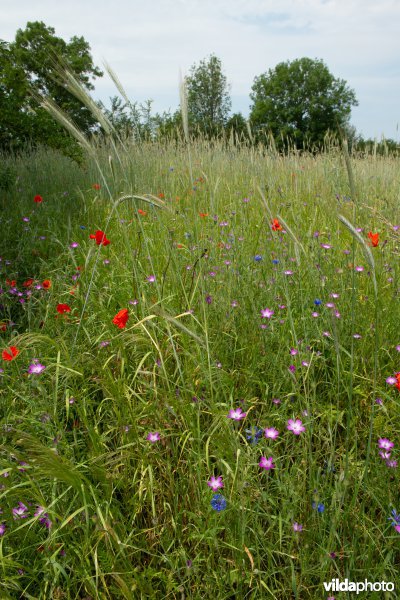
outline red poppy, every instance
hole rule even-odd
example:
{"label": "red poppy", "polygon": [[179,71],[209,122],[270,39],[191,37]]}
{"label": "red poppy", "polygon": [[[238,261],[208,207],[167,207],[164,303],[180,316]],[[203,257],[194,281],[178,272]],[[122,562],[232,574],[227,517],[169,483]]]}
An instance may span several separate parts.
{"label": "red poppy", "polygon": [[40,195],[35,195],[34,198],[34,202],[37,203],[42,203],[43,199]]}
{"label": "red poppy", "polygon": [[1,331],[5,332],[7,329],[7,324],[5,322],[1,322],[0,325],[0,331]]}
{"label": "red poppy", "polygon": [[6,349],[2,352],[2,356],[3,360],[7,361],[11,361],[18,355],[20,351],[14,346],[10,346],[8,350],[10,351],[9,353]]}
{"label": "red poppy", "polygon": [[15,287],[16,285],[16,280],[12,280],[6,279],[6,283],[11,287]]}
{"label": "red poppy", "polygon": [[372,241],[371,242],[372,247],[377,247],[379,243],[379,233],[375,233],[375,234],[370,231],[368,234],[368,238]]}
{"label": "red poppy", "polygon": [[71,309],[69,305],[67,304],[61,303],[59,304],[58,304],[56,309],[59,314],[62,314],[71,312]]}
{"label": "red poppy", "polygon": [[138,209],[138,213],[141,215],[145,216],[147,215],[146,211],[141,210],[143,209]]}
{"label": "red poppy", "polygon": [[32,278],[27,279],[23,284],[22,283],[23,287],[25,287],[30,288],[32,285],[34,281]]}
{"label": "red poppy", "polygon": [[97,245],[102,245],[106,246],[106,245],[110,244],[110,240],[107,239],[105,234],[104,232],[100,230],[96,230],[95,234],[90,234],[90,239],[95,239]]}
{"label": "red poppy", "polygon": [[128,309],[124,308],[126,309],[121,309],[114,317],[112,321],[117,327],[121,329],[125,328],[129,317]]}
{"label": "red poppy", "polygon": [[51,281],[46,279],[46,280],[43,281],[42,284],[43,289],[49,289],[51,286]]}
{"label": "red poppy", "polygon": [[101,189],[101,185],[97,183],[96,183],[92,185],[92,188],[96,190],[100,190]]}
{"label": "red poppy", "polygon": [[199,216],[203,218],[208,216],[208,213],[201,213],[200,211]]}
{"label": "red poppy", "polygon": [[279,223],[278,219],[273,219],[272,224],[272,230],[275,231],[281,231],[282,229],[282,225]]}
{"label": "red poppy", "polygon": [[160,199],[164,199],[165,196],[164,193],[160,192],[158,195],[159,200]]}

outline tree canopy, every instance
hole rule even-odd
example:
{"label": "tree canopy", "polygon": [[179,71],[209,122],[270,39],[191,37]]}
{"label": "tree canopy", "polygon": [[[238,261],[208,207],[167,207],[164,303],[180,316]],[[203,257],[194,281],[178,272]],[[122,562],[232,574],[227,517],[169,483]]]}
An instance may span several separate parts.
{"label": "tree canopy", "polygon": [[90,111],[74,96],[66,88],[56,67],[57,61],[62,61],[71,71],[86,90],[94,89],[91,79],[102,76],[102,72],[94,65],[89,44],[81,37],[73,36],[68,43],[56,36],[54,28],[46,26],[43,22],[28,22],[25,30],[18,30],[14,41],[10,43],[0,40],[0,149],[18,149],[28,141],[46,144],[60,149],[70,155],[76,154],[76,143],[34,99],[34,93],[50,96],[86,134],[92,130],[96,122]]}
{"label": "tree canopy", "polygon": [[231,106],[231,102],[227,80],[222,70],[222,65],[220,59],[214,55],[210,55],[209,59],[203,59],[198,66],[195,64],[191,67],[189,76],[186,77],[187,90],[188,96],[188,113],[190,123],[204,132],[208,134],[213,134],[226,124]]}
{"label": "tree canopy", "polygon": [[295,60],[280,63],[273,69],[255,78],[250,96],[253,102],[250,115],[251,124],[259,131],[264,131],[273,135],[276,143],[281,146],[288,140],[298,148],[305,148],[314,145],[321,146],[327,132],[336,133],[348,127],[352,107],[358,104],[353,90],[347,86],[346,81],[334,77],[321,59],[300,58]]}

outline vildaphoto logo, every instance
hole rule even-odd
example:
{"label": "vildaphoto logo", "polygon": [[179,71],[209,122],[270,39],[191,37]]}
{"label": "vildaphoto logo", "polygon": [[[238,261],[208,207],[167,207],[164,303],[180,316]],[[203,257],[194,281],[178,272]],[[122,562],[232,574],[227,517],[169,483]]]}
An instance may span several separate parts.
{"label": "vildaphoto logo", "polygon": [[324,587],[327,592],[336,592],[343,591],[356,592],[356,594],[367,591],[394,591],[395,587],[393,582],[370,582],[365,579],[364,582],[356,582],[350,581],[346,578],[343,582],[336,578],[337,579],[332,579],[329,583],[325,582],[323,583]]}

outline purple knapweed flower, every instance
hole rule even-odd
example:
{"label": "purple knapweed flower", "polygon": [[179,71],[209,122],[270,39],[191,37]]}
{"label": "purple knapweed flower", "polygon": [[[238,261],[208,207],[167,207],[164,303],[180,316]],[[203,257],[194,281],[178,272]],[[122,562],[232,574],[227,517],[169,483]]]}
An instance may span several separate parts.
{"label": "purple knapweed flower", "polygon": [[302,421],[298,419],[294,420],[293,419],[289,419],[287,423],[287,429],[292,432],[296,435],[300,435],[301,433],[305,431],[305,427],[303,426]]}

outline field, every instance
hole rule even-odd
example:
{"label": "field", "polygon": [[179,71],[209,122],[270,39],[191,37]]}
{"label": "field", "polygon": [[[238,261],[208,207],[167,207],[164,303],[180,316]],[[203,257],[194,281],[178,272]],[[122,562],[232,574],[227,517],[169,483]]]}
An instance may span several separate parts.
{"label": "field", "polygon": [[[400,290],[400,174],[398,157],[372,155],[348,158],[338,147],[319,155],[278,155],[272,150],[199,140],[192,143],[151,143],[99,146],[81,167],[48,149],[3,159],[0,171],[1,240],[0,245],[0,368],[0,599],[247,599],[306,600],[339,597],[322,586],[331,579],[397,583],[400,560],[399,434],[400,366],[399,300]],[[397,598],[395,591],[369,593],[368,598]]]}

